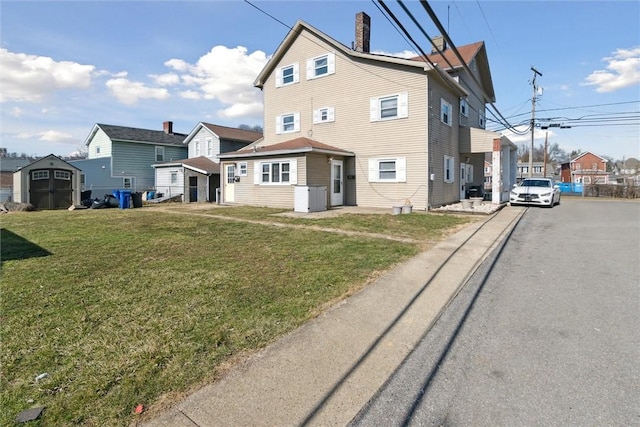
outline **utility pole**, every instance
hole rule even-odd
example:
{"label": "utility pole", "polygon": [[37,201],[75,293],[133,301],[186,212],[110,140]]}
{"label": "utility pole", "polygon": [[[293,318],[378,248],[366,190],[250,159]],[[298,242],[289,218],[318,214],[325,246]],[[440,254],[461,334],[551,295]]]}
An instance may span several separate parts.
{"label": "utility pole", "polygon": [[545,140],[544,149],[543,168],[543,178],[547,178],[547,160],[548,140],[548,132],[545,132]]}
{"label": "utility pole", "polygon": [[533,89],[532,102],[531,125],[531,139],[529,155],[529,178],[533,177],[532,176],[533,170],[533,159],[534,143],[535,121],[535,106],[537,94],[536,78],[538,75],[542,77],[542,74],[532,66],[531,69],[534,73],[532,83]]}

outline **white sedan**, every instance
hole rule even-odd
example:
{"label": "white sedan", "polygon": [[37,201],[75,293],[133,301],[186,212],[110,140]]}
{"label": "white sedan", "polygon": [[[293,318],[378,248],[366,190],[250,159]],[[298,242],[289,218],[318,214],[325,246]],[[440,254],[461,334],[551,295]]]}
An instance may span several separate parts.
{"label": "white sedan", "polygon": [[560,203],[560,189],[558,185],[554,185],[553,179],[543,178],[528,178],[515,185],[510,193],[510,205],[516,205],[523,204],[538,205],[552,207]]}

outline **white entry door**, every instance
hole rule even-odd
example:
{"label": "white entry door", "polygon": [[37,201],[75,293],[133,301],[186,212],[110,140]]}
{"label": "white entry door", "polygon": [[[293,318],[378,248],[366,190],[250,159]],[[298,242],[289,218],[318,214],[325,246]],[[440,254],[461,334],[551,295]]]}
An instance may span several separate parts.
{"label": "white entry door", "polygon": [[234,186],[235,180],[235,165],[231,164],[227,164],[225,167],[224,192],[224,201],[227,202],[231,202],[231,203],[235,202]]}
{"label": "white entry door", "polygon": [[331,206],[339,206],[343,205],[343,161],[339,160],[331,160]]}
{"label": "white entry door", "polygon": [[460,192],[460,198],[461,200],[466,198],[466,188],[465,184],[467,179],[466,176],[466,171],[467,171],[465,163],[460,163],[460,174],[459,178]]}

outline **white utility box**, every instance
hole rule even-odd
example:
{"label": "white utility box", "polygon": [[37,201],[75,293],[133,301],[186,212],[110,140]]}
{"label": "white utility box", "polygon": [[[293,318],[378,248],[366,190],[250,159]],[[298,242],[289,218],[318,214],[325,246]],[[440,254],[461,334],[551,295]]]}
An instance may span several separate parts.
{"label": "white utility box", "polygon": [[318,212],[327,210],[327,190],[326,186],[294,186],[294,212]]}

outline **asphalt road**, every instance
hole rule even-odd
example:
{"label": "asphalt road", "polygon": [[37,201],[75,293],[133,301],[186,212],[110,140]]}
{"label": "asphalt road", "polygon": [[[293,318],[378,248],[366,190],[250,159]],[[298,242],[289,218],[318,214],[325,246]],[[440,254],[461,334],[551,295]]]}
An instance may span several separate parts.
{"label": "asphalt road", "polygon": [[560,205],[552,209],[530,207],[505,244],[484,263],[406,360],[352,422],[351,426],[411,426],[425,425],[448,426],[627,426],[640,424],[640,202],[564,199]]}

